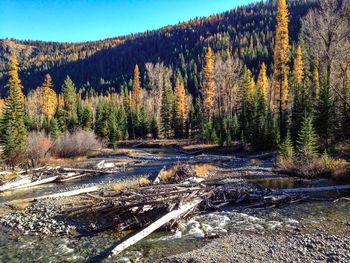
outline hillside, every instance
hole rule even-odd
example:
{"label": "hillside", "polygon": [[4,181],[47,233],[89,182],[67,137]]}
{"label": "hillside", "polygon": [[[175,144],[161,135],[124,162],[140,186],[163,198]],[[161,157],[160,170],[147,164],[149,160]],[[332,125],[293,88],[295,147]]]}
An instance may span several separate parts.
{"label": "hillside", "polygon": [[[98,41],[82,43],[65,43],[34,41],[22,41],[11,39],[0,40],[0,91],[4,96],[4,86],[6,82],[6,65],[11,48],[17,50],[21,71],[20,76],[26,91],[35,88],[41,84],[46,73],[50,73],[53,79],[55,89],[59,91],[65,77],[69,75],[78,87],[90,85],[98,90],[105,90],[111,87],[118,88],[123,82],[128,83],[135,65],[139,63],[142,75],[144,71],[144,63],[149,62],[162,62],[176,70],[180,70],[185,80],[188,90],[193,94],[197,94],[200,87],[201,78],[199,73],[202,67],[204,50],[209,45],[216,51],[232,48],[232,52],[237,54],[253,72],[257,71],[256,67],[263,62],[270,66],[272,61],[273,39],[275,27],[275,17],[276,7],[274,1],[268,1],[234,9],[224,13],[190,21],[173,26],[169,26],[158,30],[137,34]],[[289,1],[290,23],[290,36],[292,41],[296,41],[300,27],[299,21],[314,4],[315,0],[303,0],[299,1]]]}

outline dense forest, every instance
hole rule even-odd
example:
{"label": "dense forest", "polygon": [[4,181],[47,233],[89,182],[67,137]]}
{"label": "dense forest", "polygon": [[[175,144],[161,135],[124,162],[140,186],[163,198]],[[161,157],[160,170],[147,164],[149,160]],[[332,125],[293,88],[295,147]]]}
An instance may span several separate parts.
{"label": "dense forest", "polygon": [[[49,73],[52,77],[55,89],[58,92],[68,74],[78,87],[93,88],[98,91],[106,91],[111,88],[119,91],[122,84],[129,84],[135,64],[140,65],[141,79],[143,86],[147,85],[146,63],[163,63],[175,72],[180,71],[189,92],[194,96],[198,95],[202,81],[200,73],[203,66],[205,52],[208,46],[212,47],[215,52],[220,52],[230,49],[232,54],[236,54],[257,76],[259,67],[264,61],[270,71],[273,58],[273,41],[276,23],[275,17],[276,11],[275,1],[269,1],[265,3],[257,3],[235,9],[224,13],[190,21],[173,26],[165,27],[159,30],[94,42],[80,43],[59,43],[34,41],[0,40],[0,94],[6,95],[5,85],[7,81],[8,62],[10,51],[14,49],[17,51],[20,69],[20,75],[24,88],[25,93],[41,85],[45,75]],[[292,42],[296,42],[300,28],[300,20],[314,4],[315,0],[289,1],[290,24],[289,29]],[[176,83],[176,77],[172,76],[172,84]]]}
{"label": "dense forest", "polygon": [[271,2],[254,4],[204,19],[198,19],[172,27],[137,35],[97,42],[78,44],[66,44],[35,42],[5,41],[8,48],[13,47],[9,61],[2,69],[4,81],[8,95],[6,101],[2,100],[1,137],[5,144],[4,154],[9,162],[17,161],[38,132],[55,142],[68,133],[72,134],[78,130],[92,131],[109,146],[114,147],[119,140],[154,138],[191,138],[198,141],[228,146],[239,141],[250,149],[258,151],[280,149],[283,160],[312,163],[323,152],[322,158],[329,163],[327,153],[346,144],[350,137],[350,9],[348,1],[323,0],[319,2],[278,0],[277,3]]}

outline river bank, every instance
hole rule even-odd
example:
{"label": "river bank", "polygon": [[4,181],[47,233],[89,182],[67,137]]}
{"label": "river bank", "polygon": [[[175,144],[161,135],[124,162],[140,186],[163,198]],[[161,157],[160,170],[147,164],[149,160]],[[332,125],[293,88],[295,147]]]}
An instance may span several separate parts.
{"label": "river bank", "polygon": [[[178,231],[173,233],[159,231],[115,258],[105,260],[105,262],[153,262],[158,259],[162,262],[202,262],[261,261],[262,257],[269,261],[280,261],[298,258],[298,251],[307,246],[307,240],[317,245],[311,257],[306,250],[306,256],[300,255],[301,259],[317,260],[315,258],[333,259],[326,248],[334,243],[335,259],[343,260],[343,250],[349,247],[342,243],[349,241],[349,232],[350,212],[348,202],[321,201],[308,203],[294,204],[282,208],[245,211],[236,210],[229,207],[222,211],[189,218],[180,225]],[[0,262],[63,262],[87,262],[101,255],[128,233],[118,233],[111,231],[101,231],[99,224],[83,225],[60,217],[61,207],[67,199],[56,200],[41,200],[20,211],[14,211],[6,207],[1,216],[0,241]],[[199,154],[180,153],[174,149],[155,148],[133,149],[127,154],[114,154],[94,157],[88,162],[98,162],[103,158],[109,160],[132,160],[132,166],[113,174],[67,184],[44,186],[7,194],[0,197],[4,201],[26,197],[72,190],[79,188],[92,186],[107,187],[118,182],[147,176],[153,178],[165,166],[180,162],[193,163],[214,163],[217,167],[216,172],[210,175],[210,180],[253,184],[260,187],[278,189],[282,188],[322,186],[333,184],[326,180],[302,180],[273,172],[273,154],[258,155],[246,154],[223,155],[206,152]],[[209,230],[219,238],[209,241],[204,238]],[[325,197],[333,200],[342,197],[342,193]],[[291,254],[283,253],[284,250],[291,250]],[[343,232],[338,232],[337,228],[341,228]],[[56,251],[59,246],[61,253]],[[297,247],[292,250],[289,246]]]}

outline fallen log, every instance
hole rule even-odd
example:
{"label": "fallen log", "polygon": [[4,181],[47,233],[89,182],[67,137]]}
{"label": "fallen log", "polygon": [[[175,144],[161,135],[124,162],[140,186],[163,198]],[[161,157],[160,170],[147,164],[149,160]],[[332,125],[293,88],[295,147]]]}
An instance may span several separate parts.
{"label": "fallen log", "polygon": [[171,211],[159,219],[154,222],[150,225],[128,239],[123,242],[119,244],[112,250],[111,254],[113,255],[117,255],[127,248],[135,244],[152,233],[153,232],[158,229],[172,220],[176,219],[187,212],[198,206],[202,201],[203,200],[198,198],[188,203],[181,204],[178,209]]}
{"label": "fallen log", "polygon": [[32,182],[31,178],[29,176],[27,177],[26,177],[22,179],[12,182],[8,183],[5,184],[0,186],[0,192],[13,189],[14,188],[28,184]]}
{"label": "fallen log", "polygon": [[40,180],[34,181],[30,183],[18,186],[11,189],[12,190],[22,189],[25,188],[29,187],[36,186],[49,183],[57,181],[58,177],[59,176],[55,176],[47,178]]}
{"label": "fallen log", "polygon": [[9,202],[3,203],[9,205],[18,203],[27,202],[33,202],[39,200],[51,198],[57,198],[74,196],[87,193],[95,192],[99,190],[100,189],[96,186],[92,186],[94,187],[90,187],[76,190],[59,193],[48,195],[46,195],[35,197],[23,199],[15,200]]}
{"label": "fallen log", "polygon": [[275,192],[293,193],[313,192],[328,191],[348,190],[350,190],[350,185],[336,185],[334,186],[317,187],[309,188],[300,188],[282,189]]}
{"label": "fallen log", "polygon": [[113,174],[116,172],[114,171],[110,171],[94,169],[90,169],[76,168],[62,168],[63,171],[70,172],[83,172],[88,173],[105,174]]}

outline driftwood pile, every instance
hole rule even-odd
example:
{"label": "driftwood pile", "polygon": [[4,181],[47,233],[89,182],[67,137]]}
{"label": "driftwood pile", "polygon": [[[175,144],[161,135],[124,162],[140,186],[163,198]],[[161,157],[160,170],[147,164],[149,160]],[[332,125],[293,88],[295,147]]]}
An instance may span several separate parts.
{"label": "driftwood pile", "polygon": [[[128,189],[123,189],[118,191],[102,189],[94,193],[88,193],[82,198],[81,203],[70,206],[65,210],[65,214],[71,217],[89,216],[93,215],[97,218],[102,218],[110,223],[110,227],[119,231],[138,229],[147,226],[162,216],[180,207],[184,204],[190,203],[196,200],[200,200],[195,206],[198,211],[205,211],[218,209],[223,206],[229,204],[266,207],[279,206],[284,204],[303,200],[303,196],[297,193],[281,193],[269,190],[253,188],[247,183],[231,185],[216,183],[205,183],[202,178],[196,178],[193,169],[187,165],[179,165],[172,179],[171,177],[166,183],[161,181],[158,176],[152,185],[141,187],[132,187]],[[168,227],[175,226],[176,220],[167,224]],[[187,215],[195,209],[191,209],[191,211],[187,211],[182,217]]]}
{"label": "driftwood pile", "polygon": [[12,181],[4,183],[0,185],[0,192],[20,189],[40,185],[51,183],[62,183],[82,179],[93,176],[101,175],[112,174],[116,172],[114,163],[106,163],[105,161],[101,161],[95,167],[91,168],[81,168],[55,167],[42,167],[34,169],[27,171],[21,171],[16,174],[16,178],[20,176],[20,179],[16,179]]}
{"label": "driftwood pile", "polygon": [[297,193],[285,193],[268,190],[252,188],[249,184],[242,183],[242,184],[231,185],[214,183],[206,183],[201,180],[196,180],[194,172],[188,165],[183,166],[179,166],[172,179],[168,179],[171,183],[163,183],[158,176],[152,185],[121,190],[117,191],[111,190],[100,190],[93,193],[86,193],[79,204],[71,205],[63,213],[72,218],[85,218],[93,216],[97,219],[101,219],[105,222],[110,222],[108,227],[117,231],[142,229],[142,230],[116,246],[112,251],[114,255],[118,254],[126,248],[134,244],[154,231],[162,227],[168,229],[172,229],[178,223],[179,219],[192,215],[196,212],[202,212],[219,209],[223,206],[229,204],[243,205],[248,208],[253,207],[267,207],[278,206],[293,202],[301,201],[305,198]]}

